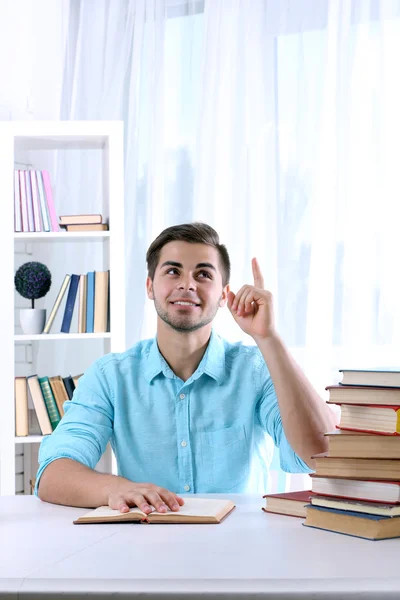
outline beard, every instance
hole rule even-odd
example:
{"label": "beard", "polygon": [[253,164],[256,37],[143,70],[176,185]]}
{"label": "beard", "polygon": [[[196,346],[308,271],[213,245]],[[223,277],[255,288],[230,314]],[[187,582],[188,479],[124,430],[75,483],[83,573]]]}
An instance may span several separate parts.
{"label": "beard", "polygon": [[179,314],[172,316],[160,305],[154,296],[154,303],[157,314],[159,318],[174,330],[181,333],[189,333],[197,330],[207,325],[212,322],[218,312],[219,304],[221,297],[215,305],[210,310],[208,314],[197,320],[195,316],[186,314],[179,315]]}

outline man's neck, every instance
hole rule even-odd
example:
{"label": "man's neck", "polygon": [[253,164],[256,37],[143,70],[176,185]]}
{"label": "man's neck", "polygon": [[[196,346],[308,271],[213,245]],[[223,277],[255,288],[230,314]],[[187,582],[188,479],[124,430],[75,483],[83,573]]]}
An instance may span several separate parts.
{"label": "man's neck", "polygon": [[209,341],[211,333],[211,324],[193,332],[187,333],[176,332],[162,321],[157,325],[157,341],[159,350],[166,361],[176,376],[185,381],[195,372],[203,357]]}

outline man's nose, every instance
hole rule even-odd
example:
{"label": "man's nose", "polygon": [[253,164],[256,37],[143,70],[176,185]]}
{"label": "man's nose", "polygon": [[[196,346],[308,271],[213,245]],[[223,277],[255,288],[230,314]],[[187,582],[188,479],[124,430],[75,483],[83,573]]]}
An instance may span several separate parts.
{"label": "man's nose", "polygon": [[178,285],[178,289],[183,290],[195,291],[196,289],[196,283],[194,279],[190,276],[186,276],[188,277],[181,278]]}

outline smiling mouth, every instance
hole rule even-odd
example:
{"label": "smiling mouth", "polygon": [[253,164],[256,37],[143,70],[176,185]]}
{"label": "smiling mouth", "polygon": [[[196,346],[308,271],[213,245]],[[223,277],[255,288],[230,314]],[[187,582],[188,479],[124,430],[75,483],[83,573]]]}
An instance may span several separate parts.
{"label": "smiling mouth", "polygon": [[177,301],[175,302],[171,302],[171,304],[186,307],[197,307],[201,305],[195,303],[183,301]]}

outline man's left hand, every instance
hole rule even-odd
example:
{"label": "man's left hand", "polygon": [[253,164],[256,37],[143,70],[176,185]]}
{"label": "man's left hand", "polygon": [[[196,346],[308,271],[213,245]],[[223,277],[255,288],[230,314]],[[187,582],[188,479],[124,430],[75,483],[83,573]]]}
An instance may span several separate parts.
{"label": "man's left hand", "polygon": [[233,317],[244,332],[253,337],[255,341],[265,339],[271,337],[276,334],[274,322],[273,301],[272,294],[268,291],[264,289],[264,280],[257,259],[253,257],[252,262],[252,268],[254,281],[254,285],[244,285],[235,295],[231,290],[228,294],[228,307]]}

